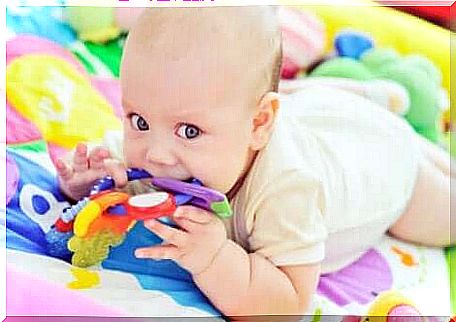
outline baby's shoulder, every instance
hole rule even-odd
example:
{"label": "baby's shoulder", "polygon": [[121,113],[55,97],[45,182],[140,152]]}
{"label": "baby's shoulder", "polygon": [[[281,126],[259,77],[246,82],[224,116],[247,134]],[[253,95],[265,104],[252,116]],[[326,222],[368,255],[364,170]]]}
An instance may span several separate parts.
{"label": "baby's shoulder", "polygon": [[295,119],[286,115],[278,114],[271,137],[265,148],[260,152],[258,160],[258,170],[266,174],[270,177],[279,177],[291,173],[302,176],[314,176],[319,173],[319,168],[321,167],[319,150],[320,146],[312,130],[304,125],[297,123]]}
{"label": "baby's shoulder", "polygon": [[294,133],[281,125],[275,127],[275,130],[268,144],[258,155],[250,172],[246,183],[247,189],[246,193],[259,196],[262,194],[273,194],[278,191],[282,190],[299,189],[320,184],[322,170],[318,151],[315,150],[314,143],[311,136],[307,136],[300,133]]}

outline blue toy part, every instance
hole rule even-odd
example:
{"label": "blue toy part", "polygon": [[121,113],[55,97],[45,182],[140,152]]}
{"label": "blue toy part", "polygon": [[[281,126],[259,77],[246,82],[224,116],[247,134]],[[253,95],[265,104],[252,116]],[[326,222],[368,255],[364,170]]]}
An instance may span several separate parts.
{"label": "blue toy part", "polygon": [[59,258],[68,262],[72,261],[71,260],[72,252],[68,249],[67,244],[71,237],[74,235],[72,231],[68,232],[58,232],[53,226],[45,235],[46,241],[48,242],[48,246],[47,250],[49,255],[53,257]]}
{"label": "blue toy part", "polygon": [[[115,183],[112,177],[110,176],[105,176],[107,177],[101,179],[97,181],[93,188],[91,190],[90,195],[91,195],[107,190],[112,189],[115,187]],[[132,168],[128,169],[127,170],[127,180],[130,181],[138,180],[143,179],[152,178],[152,175],[150,174],[146,171],[142,169]]]}
{"label": "blue toy part", "polygon": [[[67,244],[69,240],[74,234],[72,230],[67,232],[62,232],[57,230],[54,224],[50,230],[46,232],[45,237],[48,244],[47,247],[47,251],[49,255],[58,258],[62,259],[69,262],[71,261],[72,252],[68,248]],[[65,209],[64,210],[61,215],[60,218],[63,222],[67,224],[73,221],[80,210],[86,206],[89,201],[88,197],[82,199],[74,205]]]}
{"label": "blue toy part", "polygon": [[7,148],[6,152],[8,156],[14,160],[17,166],[19,174],[19,178],[16,191],[7,205],[6,210],[7,215],[6,226],[6,247],[12,249],[39,254],[47,255],[48,243],[46,239],[45,232],[51,228],[52,224],[61,214],[64,209],[69,207],[69,203],[65,201],[65,198],[59,190],[57,181],[54,175],[40,165],[32,161],[32,157],[36,154],[36,159],[41,159],[37,156],[46,152],[28,152],[29,156],[22,155],[20,151]]}
{"label": "blue toy part", "polygon": [[65,209],[62,214],[61,218],[63,222],[68,223],[74,220],[74,219],[81,209],[87,205],[90,199],[86,197],[77,202],[77,204]]}
{"label": "blue toy part", "polygon": [[344,31],[335,37],[334,45],[338,56],[352,58],[358,60],[362,55],[366,51],[374,47],[374,43],[372,39],[367,35],[363,33],[354,31]]}

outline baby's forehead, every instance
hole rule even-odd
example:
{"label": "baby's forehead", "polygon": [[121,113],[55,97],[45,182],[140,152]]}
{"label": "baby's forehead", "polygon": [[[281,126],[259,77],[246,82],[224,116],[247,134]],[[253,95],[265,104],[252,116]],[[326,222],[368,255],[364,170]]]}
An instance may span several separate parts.
{"label": "baby's forehead", "polygon": [[[228,87],[231,81],[255,82],[259,75],[265,74],[272,64],[274,57],[274,47],[279,46],[280,36],[274,7],[268,6],[245,6],[243,7],[174,8],[147,8],[136,24],[131,30],[126,44],[125,59],[137,60],[141,59],[152,68],[160,66],[152,66],[156,64],[165,65],[171,69],[176,66],[182,67],[186,70],[193,69],[195,76],[203,77],[205,72],[209,82],[214,76],[225,82]],[[205,65],[200,62],[205,61]]]}

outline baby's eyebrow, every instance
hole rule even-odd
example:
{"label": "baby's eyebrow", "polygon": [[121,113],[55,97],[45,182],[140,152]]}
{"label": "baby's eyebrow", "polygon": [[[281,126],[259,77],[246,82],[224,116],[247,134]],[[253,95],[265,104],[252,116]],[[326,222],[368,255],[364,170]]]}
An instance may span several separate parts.
{"label": "baby's eyebrow", "polygon": [[121,102],[122,107],[127,110],[134,110],[133,106],[128,102],[124,99],[122,99]]}
{"label": "baby's eyebrow", "polygon": [[[207,120],[211,118],[212,112],[209,112],[211,109],[201,107],[196,109],[194,108],[183,108],[176,111],[172,109],[166,109],[166,112],[162,111],[162,117],[166,117],[170,122],[176,123],[181,122],[193,124],[199,126],[204,126],[204,123],[207,123]],[[122,98],[121,102],[123,109],[124,115],[127,116],[133,113],[138,113],[143,117],[147,118],[147,116],[151,117],[153,116],[146,112],[141,107],[135,106],[128,101],[124,98]]]}
{"label": "baby's eyebrow", "polygon": [[202,110],[193,110],[177,111],[168,116],[170,120],[177,121],[181,121],[193,124],[198,125],[202,123],[206,123],[208,119],[212,119],[211,118],[212,113],[211,113],[206,110],[200,109]]}

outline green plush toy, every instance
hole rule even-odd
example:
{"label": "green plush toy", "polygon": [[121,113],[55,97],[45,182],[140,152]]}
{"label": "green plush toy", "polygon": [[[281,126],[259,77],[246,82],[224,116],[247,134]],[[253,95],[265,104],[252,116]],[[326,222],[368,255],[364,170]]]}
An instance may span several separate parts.
{"label": "green plush toy", "polygon": [[96,7],[74,6],[67,6],[64,11],[66,20],[70,26],[74,29],[80,39],[84,41],[88,41],[96,43],[105,43],[118,37],[123,32],[127,32],[134,23],[143,10],[141,7]]}
{"label": "green plush toy", "polygon": [[318,66],[309,75],[309,77],[319,77],[317,76],[349,78],[363,81],[377,79],[383,79],[395,81],[401,85],[408,91],[410,100],[410,107],[405,116],[408,121],[414,128],[419,133],[433,142],[439,142],[441,139],[440,119],[442,108],[446,108],[447,99],[442,99],[443,91],[441,87],[441,75],[431,61],[422,56],[415,55],[401,56],[392,49],[382,49],[372,48],[363,53],[359,60],[345,57],[338,57],[327,61]]}
{"label": "green plush toy", "polygon": [[115,24],[114,12],[115,8],[107,7],[66,7],[66,19],[70,25],[77,32],[80,39],[96,42],[105,42],[115,38],[120,35],[121,29]]}
{"label": "green plush toy", "polygon": [[446,250],[446,254],[450,279],[450,296],[452,309],[452,313],[456,315],[456,246],[452,246],[454,247],[448,247]]}

